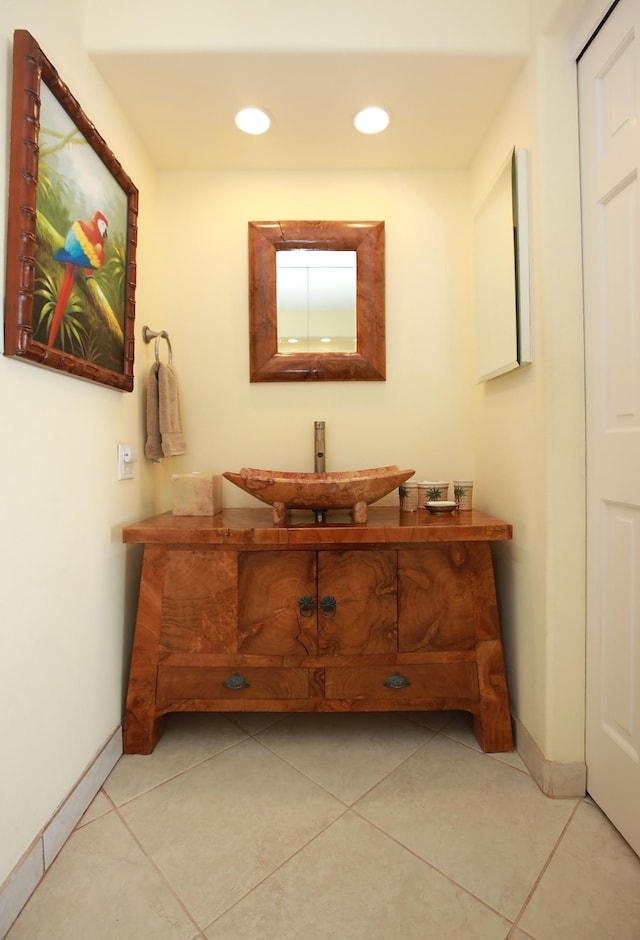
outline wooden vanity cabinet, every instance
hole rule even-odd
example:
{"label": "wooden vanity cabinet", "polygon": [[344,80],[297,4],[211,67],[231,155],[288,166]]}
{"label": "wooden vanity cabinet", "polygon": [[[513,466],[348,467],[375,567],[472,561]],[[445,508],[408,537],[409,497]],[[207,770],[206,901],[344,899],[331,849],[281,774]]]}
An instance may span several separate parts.
{"label": "wooden vanity cabinet", "polygon": [[513,748],[490,543],[511,537],[511,526],[476,512],[442,518],[414,512],[411,526],[397,509],[373,509],[367,523],[273,526],[268,510],[228,510],[213,517],[174,517],[169,513],[124,529],[124,541],[145,543],[124,733],[125,753],[150,753],[162,731],[162,715],[176,711],[344,711],[465,709],[473,714],[476,733],[484,750],[501,751]]}
{"label": "wooden vanity cabinet", "polygon": [[368,687],[369,669],[363,674],[354,673],[352,665],[364,662],[394,663],[398,648],[397,613],[397,552],[393,550],[328,551],[240,552],[238,558],[238,650],[254,655],[304,656],[314,681],[310,686],[308,710],[342,710],[359,707],[374,708],[378,690],[385,691],[384,680],[394,674],[390,665],[382,665],[384,676]]}
{"label": "wooden vanity cabinet", "polygon": [[238,554],[238,651],[252,654],[281,655],[331,656],[367,653],[395,653],[397,649],[397,574],[396,551],[285,551],[275,552],[247,551]]}

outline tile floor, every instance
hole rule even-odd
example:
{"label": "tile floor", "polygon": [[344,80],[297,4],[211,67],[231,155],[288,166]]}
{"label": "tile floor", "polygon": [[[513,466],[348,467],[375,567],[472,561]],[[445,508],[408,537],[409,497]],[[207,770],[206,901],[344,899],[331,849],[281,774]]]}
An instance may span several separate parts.
{"label": "tile floor", "polygon": [[640,861],[589,799],[551,800],[542,795],[516,754],[484,755],[478,747],[465,714],[248,715],[176,715],[168,717],[165,733],[152,756],[123,756],[9,933],[8,940],[238,940],[531,940],[638,940],[640,936]]}

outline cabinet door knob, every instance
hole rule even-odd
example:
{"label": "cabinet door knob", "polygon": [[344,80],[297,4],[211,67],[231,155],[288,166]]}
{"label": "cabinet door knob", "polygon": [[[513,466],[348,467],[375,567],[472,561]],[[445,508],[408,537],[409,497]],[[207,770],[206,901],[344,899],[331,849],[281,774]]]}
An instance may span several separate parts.
{"label": "cabinet door knob", "polygon": [[230,690],[237,690],[250,687],[248,682],[242,675],[235,673],[223,681],[223,685]]}
{"label": "cabinet door knob", "polygon": [[314,605],[314,598],[308,595],[300,597],[298,602],[299,606],[300,613],[302,617],[310,617],[313,615]]}
{"label": "cabinet door knob", "polygon": [[384,685],[393,689],[398,689],[405,688],[411,685],[411,682],[404,676],[396,672],[385,680],[384,681]]}
{"label": "cabinet door knob", "polygon": [[332,596],[323,596],[320,602],[320,606],[325,619],[330,619],[334,617],[336,612],[336,599]]}

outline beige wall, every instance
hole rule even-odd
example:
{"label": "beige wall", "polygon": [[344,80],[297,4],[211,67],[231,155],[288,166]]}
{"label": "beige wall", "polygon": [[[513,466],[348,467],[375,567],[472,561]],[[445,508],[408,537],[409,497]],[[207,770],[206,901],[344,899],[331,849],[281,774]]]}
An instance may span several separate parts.
{"label": "beige wall", "polygon": [[[161,242],[155,273],[163,307],[154,314],[155,326],[170,329],[175,364],[180,372],[189,454],[172,465],[154,468],[158,475],[193,470],[236,470],[245,465],[290,470],[313,470],[313,421],[326,420],[327,470],[356,469],[393,463],[416,470],[417,478],[472,478],[474,469],[470,431],[471,343],[469,331],[469,235],[466,173],[456,172],[300,173],[162,173],[160,182]],[[249,384],[247,222],[279,218],[385,219],[387,275],[387,382]],[[258,504],[225,480],[226,505]],[[170,492],[166,485],[161,490],[165,508]]]}
{"label": "beige wall", "polygon": [[108,5],[87,4],[85,39],[91,49],[111,51],[145,51],[223,49],[234,51],[249,49],[293,49],[306,51],[328,49],[404,51],[428,50],[438,53],[454,52],[480,54],[505,52],[509,54],[527,53],[529,40],[529,0],[406,0],[392,5],[386,0],[326,0],[321,5],[305,0],[279,0],[275,16],[273,7],[261,0],[234,0],[233,4],[207,0],[185,0],[181,3],[159,3],[155,0],[112,0]]}
{"label": "beige wall", "polygon": [[491,509],[514,522],[514,541],[497,552],[499,586],[513,710],[539,745],[547,761],[576,762],[584,761],[584,646],[585,640],[584,423],[579,168],[575,56],[607,9],[607,0],[543,0],[532,5],[534,43],[528,63],[490,128],[470,170],[471,201],[476,206],[491,177],[491,170],[513,144],[530,150],[533,363],[521,371],[479,387],[474,396],[474,451],[478,476],[486,481]]}
{"label": "beige wall", "polygon": [[530,175],[533,363],[522,370],[477,387],[474,397],[474,442],[478,476],[486,480],[492,510],[509,518],[514,524],[514,541],[497,552],[501,603],[513,709],[550,761],[584,761],[584,466],[583,365],[575,81],[575,66],[567,55],[564,42],[538,36],[533,54],[489,131],[471,169],[472,200],[477,203],[492,169],[514,144],[529,151]]}
{"label": "beige wall", "polygon": [[[477,477],[483,480],[488,491],[490,511],[512,521],[515,535],[511,544],[497,547],[495,552],[512,709],[543,747],[546,676],[545,662],[546,640],[544,601],[546,588],[544,564],[546,529],[543,510],[546,503],[544,382],[545,378],[545,349],[535,277],[538,265],[534,239],[532,243],[531,269],[533,277],[532,304],[532,363],[521,369],[475,387],[473,394],[473,430]],[[539,224],[535,181],[539,164],[536,113],[536,61],[530,59],[489,131],[470,171],[470,201],[474,208],[480,204],[498,169],[514,145],[528,152],[533,229]]]}
{"label": "beige wall", "polygon": [[[144,324],[169,330],[182,383],[188,455],[153,467],[141,458],[134,482],[116,482],[115,452],[119,440],[143,449],[143,389],[153,350],[138,342],[135,393],[124,394],[0,358],[1,485],[4,533],[0,732],[4,758],[0,784],[0,884],[119,721],[140,555],[120,545],[121,525],[168,507],[171,472],[235,469],[245,464],[311,469],[313,419],[326,420],[329,469],[350,468],[393,462],[415,468],[418,476],[472,476],[476,481],[476,504],[514,522],[515,540],[497,554],[513,708],[551,761],[583,759],[583,485],[582,370],[574,67],[564,41],[567,22],[588,4],[576,0],[533,2],[546,16],[526,68],[502,108],[469,172],[275,173],[156,174],[87,57],[86,46],[120,42],[122,22],[130,24],[127,43],[192,44],[202,22],[214,24],[215,4],[192,1],[193,17],[180,5],[180,27],[147,5],[116,0],[104,9],[80,0],[5,0],[0,9],[2,72],[9,76],[11,32],[21,26],[33,32],[141,190],[136,336]],[[251,385],[248,381],[246,222],[250,219],[286,217],[384,218],[387,229],[387,383]],[[534,362],[529,368],[481,386],[474,385],[470,238],[472,211],[513,143],[531,150]],[[528,41],[527,0],[493,0],[478,21],[478,0],[446,4],[406,3],[396,45],[406,49],[421,17],[431,16],[429,42],[444,49],[470,42],[475,32],[479,49],[520,47]],[[226,7],[221,43],[232,44],[253,0]],[[351,24],[351,36],[364,22],[367,43],[389,4],[380,4],[380,18],[368,16]],[[228,485],[224,495],[230,506],[248,499]],[[0,101],[2,128],[8,127],[7,94]],[[6,179],[7,142],[4,130],[0,164]],[[330,37],[320,29],[317,41],[328,46]]]}
{"label": "beige wall", "polygon": [[[151,512],[148,471],[142,468],[133,482],[116,482],[116,443],[139,440],[141,401],[139,390],[126,394],[0,356],[0,480],[3,544],[0,572],[0,733],[2,770],[0,778],[0,885],[119,723],[136,591],[137,558],[121,545],[121,524]],[[153,245],[154,175],[130,127],[125,124],[83,50],[81,33],[82,5],[74,0],[4,1],[0,7],[0,74],[11,75],[11,47],[14,28],[26,28],[35,36],[141,191],[139,269],[148,271]],[[8,179],[9,82],[0,99],[0,177]],[[153,281],[142,275],[138,295],[140,317],[152,302]],[[5,258],[5,223],[0,227],[0,257]],[[6,189],[0,195],[0,217],[6,219]]]}

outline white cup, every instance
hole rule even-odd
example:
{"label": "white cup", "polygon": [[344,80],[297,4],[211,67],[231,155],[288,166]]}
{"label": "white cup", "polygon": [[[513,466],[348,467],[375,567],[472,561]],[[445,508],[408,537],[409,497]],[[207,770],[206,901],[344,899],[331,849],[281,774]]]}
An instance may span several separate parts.
{"label": "white cup", "polygon": [[[453,480],[454,496],[458,504],[458,508],[462,511],[467,511],[472,509],[473,481],[467,480]],[[462,493],[456,494],[456,490],[462,489]]]}
{"label": "white cup", "polygon": [[400,510],[412,512],[418,509],[418,482],[406,482],[399,487],[400,501]]}
{"label": "white cup", "polygon": [[[426,487],[425,488],[425,498],[422,505],[428,501],[437,500],[448,500],[448,495],[449,485],[448,481],[425,481],[419,485]],[[434,494],[437,489],[438,495]]]}

